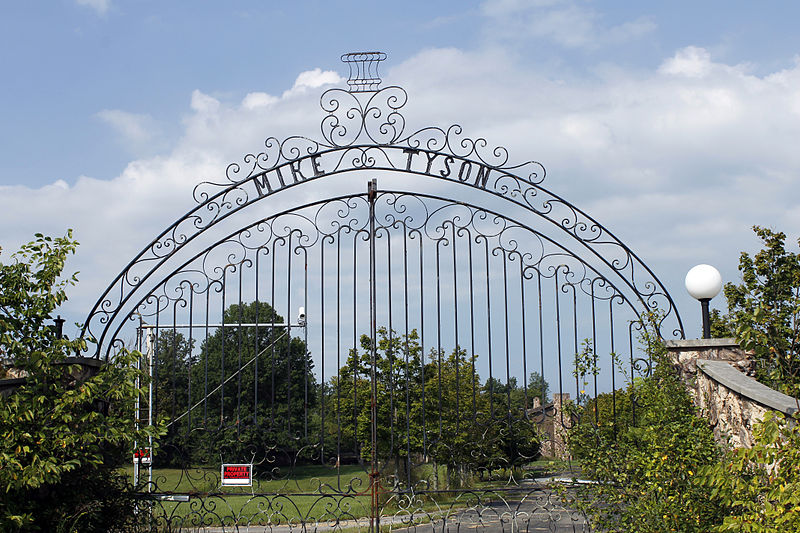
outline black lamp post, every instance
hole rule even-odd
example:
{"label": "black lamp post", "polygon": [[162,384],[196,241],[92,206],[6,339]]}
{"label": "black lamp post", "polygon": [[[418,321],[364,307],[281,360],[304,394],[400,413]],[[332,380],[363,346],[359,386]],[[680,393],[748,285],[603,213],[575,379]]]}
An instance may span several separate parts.
{"label": "black lamp post", "polygon": [[57,318],[53,319],[53,320],[55,324],[55,329],[56,337],[57,339],[61,339],[63,335],[63,325],[65,321],[66,320],[59,316],[58,314]]}
{"label": "black lamp post", "polygon": [[710,319],[709,304],[710,300],[718,294],[722,287],[722,279],[718,270],[712,266],[705,264],[701,264],[690,269],[685,278],[685,286],[690,295],[701,302],[702,321],[703,329],[703,338],[707,339],[711,337],[710,332]]}

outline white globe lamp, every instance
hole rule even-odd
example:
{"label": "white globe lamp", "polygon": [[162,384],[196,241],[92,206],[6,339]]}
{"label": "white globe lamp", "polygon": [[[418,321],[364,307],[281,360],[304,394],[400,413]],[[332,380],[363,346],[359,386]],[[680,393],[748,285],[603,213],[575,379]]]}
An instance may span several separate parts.
{"label": "white globe lamp", "polygon": [[690,269],[685,278],[685,286],[690,295],[701,302],[703,326],[703,338],[710,338],[710,324],[709,301],[719,293],[722,287],[722,278],[718,270],[712,266],[705,264],[700,264]]}

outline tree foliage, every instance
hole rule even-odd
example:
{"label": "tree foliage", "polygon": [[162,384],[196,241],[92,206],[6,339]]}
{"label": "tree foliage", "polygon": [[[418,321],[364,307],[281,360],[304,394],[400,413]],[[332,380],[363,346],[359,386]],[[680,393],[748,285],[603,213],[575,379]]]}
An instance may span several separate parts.
{"label": "tree foliage", "polygon": [[[380,327],[375,353],[377,458],[380,463],[393,465],[399,483],[414,479],[414,467],[428,462],[446,467],[447,486],[464,485],[474,473],[522,466],[538,456],[540,439],[534,423],[527,418],[526,401],[532,403],[532,392],[546,398],[548,385],[537,373],[531,375],[530,391],[519,387],[514,377],[504,382],[494,377],[482,382],[476,367],[477,355],[468,356],[466,350],[458,347],[449,352],[431,349],[425,362],[416,330],[403,336]],[[362,335],[359,347],[350,350],[346,363],[326,386],[326,433],[332,441],[328,448],[350,451],[364,461],[370,461],[372,448],[371,405],[372,342],[370,336]],[[438,486],[438,469],[434,469],[434,484]]]}
{"label": "tree foliage", "polygon": [[[571,452],[581,459],[585,475],[600,482],[586,489],[581,505],[597,525],[610,531],[737,531],[759,532],[800,531],[800,426],[797,418],[769,412],[754,428],[754,447],[726,450],[715,444],[708,423],[697,416],[683,384],[678,380],[659,343],[645,337],[646,344],[656,349],[652,376],[634,381],[627,391],[619,391],[636,411],[636,424],[624,424],[609,432],[603,405],[609,402],[601,396],[585,404],[581,421],[570,433]],[[800,392],[800,254],[785,250],[786,234],[761,227],[753,227],[764,248],[755,254],[741,253],[739,264],[742,280],[740,284],[725,284],[728,314],[712,313],[712,335],[736,337],[749,354],[759,381],[797,397]],[[591,372],[591,357],[584,371]]]}
{"label": "tree foliage", "polygon": [[744,348],[752,353],[751,358],[755,363],[756,376],[760,381],[795,397],[800,396],[800,254],[787,251],[785,245],[786,235],[766,228],[755,226],[753,230],[765,246],[753,256],[745,252],[740,255],[739,267],[743,281],[739,284],[727,283],[724,290],[728,303],[728,312],[726,316],[717,315],[714,324],[717,334],[734,333]]}
{"label": "tree foliage", "polygon": [[[358,346],[351,348],[339,372],[324,384],[318,384],[313,373],[313,362],[302,340],[288,335],[284,327],[269,326],[284,321],[268,303],[231,305],[224,313],[225,328],[219,328],[206,338],[190,340],[178,330],[162,330],[156,339],[154,350],[157,366],[155,393],[157,412],[168,415],[169,427],[156,460],[162,465],[215,464],[221,459],[241,462],[270,448],[271,462],[372,461],[372,339],[362,334]],[[484,384],[475,368],[477,356],[468,357],[464,349],[428,353],[425,359],[416,330],[404,336],[379,327],[375,363],[376,427],[376,457],[383,467],[388,464],[399,480],[409,482],[414,467],[430,462],[448,467],[447,476],[456,471],[460,480],[477,471],[520,466],[538,456],[539,440],[535,423],[526,416],[534,395],[546,399],[549,386],[535,371],[524,388],[513,377],[503,381],[491,377]],[[236,323],[264,324],[258,328],[236,327]]]}
{"label": "tree foliage", "polygon": [[[635,532],[675,531],[686,532],[704,532],[721,519],[724,507],[719,501],[709,497],[709,490],[696,481],[698,470],[715,462],[721,455],[707,421],[699,417],[685,388],[667,357],[663,345],[653,338],[644,344],[650,346],[653,368],[649,376],[631,381],[626,390],[617,391],[615,396],[617,412],[611,416],[611,394],[601,395],[583,405],[581,420],[567,435],[571,453],[580,460],[583,475],[598,483],[582,488],[579,506],[590,518],[594,526],[604,531]],[[584,372],[591,374],[593,368],[586,368]]]}
{"label": "tree foliage", "polygon": [[[223,321],[230,326],[218,328],[206,338],[200,339],[198,351],[193,350],[197,339],[190,340],[178,330],[162,330],[158,336],[154,350],[157,359],[156,396],[156,410],[169,418],[168,434],[158,460],[162,464],[213,464],[219,462],[221,452],[225,461],[244,461],[256,450],[264,450],[265,444],[282,449],[290,455],[316,434],[312,414],[318,403],[318,387],[313,372],[313,362],[303,341],[287,332],[284,326],[272,326],[285,320],[265,301],[230,305],[224,312]],[[258,328],[236,324],[261,324]]]}
{"label": "tree foliage", "polygon": [[754,430],[754,444],[752,448],[741,448],[728,451],[723,459],[705,467],[701,473],[700,483],[709,490],[711,497],[720,501],[729,509],[722,523],[716,526],[713,531],[730,532],[775,533],[800,530],[800,426],[795,419],[788,418],[779,413],[768,412]]}
{"label": "tree foliage", "polygon": [[[728,314],[715,313],[712,319],[712,332],[717,336],[735,336],[752,360],[757,380],[796,398],[800,397],[800,254],[786,250],[786,234],[757,226],[753,229],[764,247],[754,255],[742,252],[739,262],[741,284],[727,283],[724,291],[728,305]],[[768,412],[762,421],[754,426],[754,447],[729,450],[721,460],[703,470],[703,483],[728,509],[727,517],[713,531],[779,532],[800,530],[800,427],[797,416],[787,417],[779,413]]]}
{"label": "tree foliage", "polygon": [[[423,447],[422,397],[423,365],[421,349],[416,331],[412,331],[408,336],[390,335],[386,328],[380,328],[376,352],[375,376],[376,380],[377,440],[379,457],[393,460],[398,470],[402,470],[412,454],[420,453]],[[332,377],[327,389],[326,405],[328,409],[326,433],[332,438],[331,447],[354,453],[363,460],[370,461],[372,433],[371,422],[371,337],[362,334],[359,347],[350,349],[346,362],[337,375]]]}
{"label": "tree foliage", "polygon": [[68,357],[86,348],[84,339],[58,339],[50,323],[54,312],[66,299],[66,289],[77,281],[75,275],[65,278],[61,275],[68,256],[74,252],[77,244],[68,232],[65,237],[54,239],[37,234],[34,241],[21,247],[9,264],[0,264],[0,357],[5,374],[25,378],[24,383],[6,397],[0,407],[0,529],[34,531],[114,531],[123,529],[136,519],[128,486],[117,470],[123,461],[129,460],[134,441],[156,433],[153,428],[135,429],[131,404],[139,392],[135,387],[137,372],[131,364],[139,354],[123,352],[111,362],[102,366],[95,376],[76,380],[77,365],[68,364]]}

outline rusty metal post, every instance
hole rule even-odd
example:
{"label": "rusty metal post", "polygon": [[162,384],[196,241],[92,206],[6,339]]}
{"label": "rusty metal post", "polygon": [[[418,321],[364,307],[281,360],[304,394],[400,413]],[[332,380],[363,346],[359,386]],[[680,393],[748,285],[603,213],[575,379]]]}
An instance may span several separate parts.
{"label": "rusty metal post", "polygon": [[370,306],[371,364],[371,471],[370,476],[371,510],[370,533],[380,533],[380,525],[379,490],[380,483],[377,456],[377,395],[376,370],[377,348],[376,287],[376,257],[375,234],[375,201],[377,194],[377,179],[372,179],[368,184],[368,192],[370,227],[369,243],[370,253]]}

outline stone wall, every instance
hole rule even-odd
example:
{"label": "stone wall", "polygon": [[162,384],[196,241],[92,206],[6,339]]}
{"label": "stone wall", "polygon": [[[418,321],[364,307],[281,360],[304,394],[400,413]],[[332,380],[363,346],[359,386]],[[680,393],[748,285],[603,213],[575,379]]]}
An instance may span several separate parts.
{"label": "stone wall", "polygon": [[768,388],[746,374],[753,367],[745,351],[741,349],[734,339],[710,339],[667,341],[667,347],[695,403],[709,420],[718,441],[727,442],[736,447],[753,445],[753,426],[769,410],[775,410],[790,414],[797,410],[797,403],[795,399]]}
{"label": "stone wall", "polygon": [[551,438],[551,456],[561,460],[566,460],[570,458],[567,445],[567,429],[564,423],[569,421],[569,417],[564,411],[564,404],[568,402],[570,398],[570,393],[564,393],[562,394],[553,394],[553,403],[554,407],[553,418],[553,430]]}
{"label": "stone wall", "polygon": [[541,446],[541,452],[543,456],[557,459],[566,460],[570,458],[567,443],[568,424],[575,423],[564,410],[564,406],[570,401],[570,393],[559,394],[553,394],[553,401],[542,406],[538,398],[534,398],[533,407],[528,412],[528,417],[535,422],[542,437]]}

